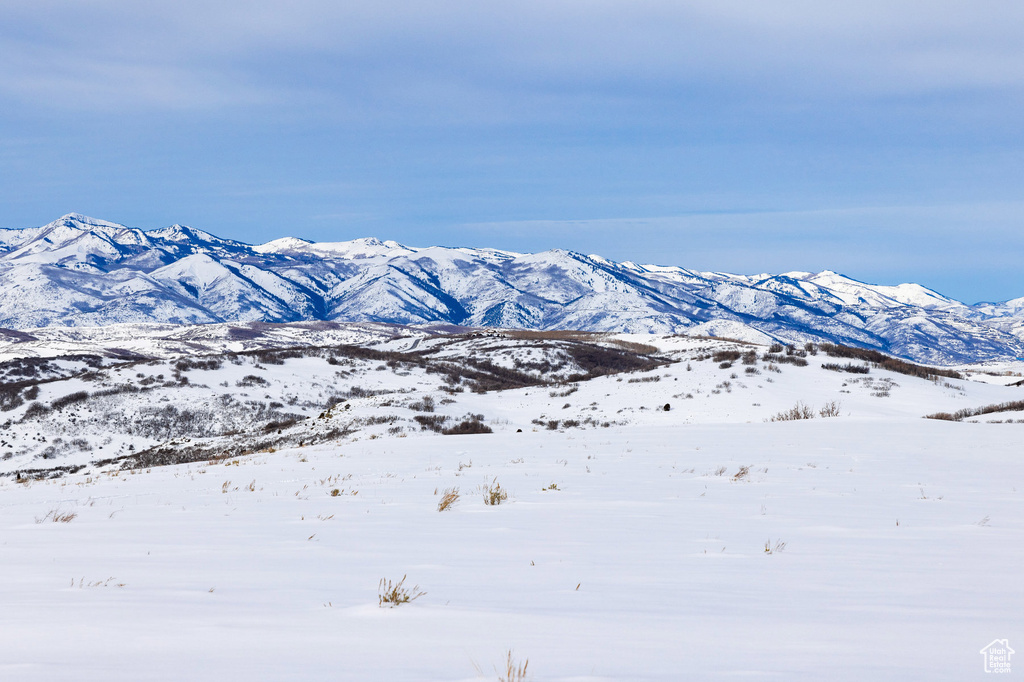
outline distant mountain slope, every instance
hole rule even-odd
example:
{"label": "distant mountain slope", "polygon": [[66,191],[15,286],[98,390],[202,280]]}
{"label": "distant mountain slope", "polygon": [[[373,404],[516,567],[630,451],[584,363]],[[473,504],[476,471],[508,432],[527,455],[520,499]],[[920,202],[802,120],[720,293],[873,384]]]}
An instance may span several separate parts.
{"label": "distant mountain slope", "polygon": [[563,250],[524,254],[488,249],[431,247],[416,248],[370,238],[336,243],[314,243],[289,237],[254,246],[178,225],[154,231],[144,231],[71,213],[40,228],[0,230],[0,327],[19,329],[53,326],[101,326],[124,322],[199,323],[253,321],[341,320],[410,324],[440,322],[469,326],[633,332],[706,333],[793,342],[830,341],[868,347],[921,361],[941,364],[1024,356],[1024,298],[997,304],[966,305],[913,283],[894,286],[868,285],[832,272],[745,276],[612,261]]}

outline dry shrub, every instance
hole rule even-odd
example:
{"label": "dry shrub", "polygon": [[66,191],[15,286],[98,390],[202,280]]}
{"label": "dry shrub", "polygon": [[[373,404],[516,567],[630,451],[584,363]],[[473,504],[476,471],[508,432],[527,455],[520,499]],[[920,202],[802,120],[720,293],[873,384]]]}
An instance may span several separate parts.
{"label": "dry shrub", "polygon": [[53,509],[44,516],[44,517],[36,519],[36,523],[43,523],[47,521],[58,523],[69,523],[77,517],[77,512],[62,512],[58,509]]}
{"label": "dry shrub", "polygon": [[867,374],[871,371],[868,365],[860,365],[852,363],[846,363],[844,366],[837,363],[824,363],[821,365],[822,369],[833,371],[861,374]]}
{"label": "dry shrub", "polygon": [[814,419],[814,412],[810,407],[798,401],[796,405],[788,410],[778,413],[767,421],[775,422],[809,419]]}
{"label": "dry shrub", "polygon": [[495,478],[490,485],[485,485],[483,489],[485,505],[496,506],[500,504],[508,498],[508,494],[506,490],[502,488]]}
{"label": "dry shrub", "polygon": [[435,411],[435,402],[432,396],[424,396],[421,401],[415,402],[409,405],[409,408],[415,411],[419,411],[431,413]]}
{"label": "dry shrub", "polygon": [[410,602],[427,594],[419,590],[419,585],[407,589],[404,585],[407,576],[403,574],[403,578],[396,583],[392,583],[392,581],[382,578],[379,584],[379,605],[382,607],[387,606],[392,608],[398,605]]}
{"label": "dry shrub", "polygon": [[89,393],[85,391],[78,391],[54,400],[51,402],[51,410],[59,410],[69,405],[84,401],[89,398]]}
{"label": "dry shrub", "polygon": [[651,376],[637,377],[628,379],[628,383],[638,383],[659,382],[661,381],[661,377],[657,375],[653,375]]}
{"label": "dry shrub", "polygon": [[528,659],[524,659],[521,664],[513,657],[513,653],[510,649],[507,653],[507,659],[504,673],[499,673],[499,682],[523,682],[527,679]]}
{"label": "dry shrub", "polygon": [[841,404],[836,401],[831,401],[825,404],[819,411],[819,415],[824,418],[835,417],[840,416]]}
{"label": "dry shrub", "polygon": [[443,424],[448,418],[447,416],[431,414],[432,415],[418,415],[414,416],[414,420],[419,424],[420,424],[421,430],[428,430],[440,433],[443,428]]}
{"label": "dry shrub", "polygon": [[977,408],[964,408],[954,413],[947,413],[943,412],[926,415],[926,418],[953,421],[961,421],[966,418],[980,416],[999,412],[1016,411],[1024,410],[1024,400],[1019,400],[996,404],[989,405]]}
{"label": "dry shrub", "polygon": [[610,339],[609,342],[631,352],[639,354],[650,355],[656,354],[660,352],[658,347],[651,345],[634,342],[618,339]]}
{"label": "dry shrub", "polygon": [[957,371],[919,365],[888,356],[878,351],[851,347],[835,344],[822,344],[821,348],[828,356],[854,359],[868,362],[879,368],[911,376],[929,379],[940,377],[959,379],[964,377]]}
{"label": "dry shrub", "polygon": [[438,511],[444,511],[450,509],[459,498],[460,494],[458,488],[449,488],[444,491],[441,499],[438,505]]}
{"label": "dry shrub", "polygon": [[712,361],[717,363],[734,362],[741,359],[742,355],[739,351],[733,350],[721,350],[713,353],[712,357]]}
{"label": "dry shrub", "polygon": [[466,419],[455,425],[450,427],[441,429],[441,433],[445,435],[464,435],[473,434],[492,433],[492,429],[483,422],[483,415],[468,415]]}
{"label": "dry shrub", "polygon": [[795,366],[802,367],[808,366],[808,361],[802,355],[794,354],[787,354],[783,355],[770,353],[762,355],[762,361],[772,364],[791,364]]}

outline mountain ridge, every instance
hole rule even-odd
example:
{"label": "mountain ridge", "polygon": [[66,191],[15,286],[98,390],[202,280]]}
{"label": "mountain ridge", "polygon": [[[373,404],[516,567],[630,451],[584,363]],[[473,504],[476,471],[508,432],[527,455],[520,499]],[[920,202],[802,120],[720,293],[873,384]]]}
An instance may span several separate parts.
{"label": "mountain ridge", "polygon": [[832,271],[745,275],[623,262],[558,248],[533,254],[482,248],[430,246],[414,247],[372,237],[339,242],[314,242],[287,236],[256,246],[180,225],[148,231],[73,213],[38,228],[0,229],[0,328],[23,329],[51,326],[101,326],[125,322],[192,324],[238,321],[287,322],[321,320],[409,324],[446,323],[467,326],[653,333],[695,333],[726,330],[748,340],[835,342],[871,348],[923,362],[948,364],[1024,357],[1024,298],[998,303],[964,304],[918,284],[870,285]]}

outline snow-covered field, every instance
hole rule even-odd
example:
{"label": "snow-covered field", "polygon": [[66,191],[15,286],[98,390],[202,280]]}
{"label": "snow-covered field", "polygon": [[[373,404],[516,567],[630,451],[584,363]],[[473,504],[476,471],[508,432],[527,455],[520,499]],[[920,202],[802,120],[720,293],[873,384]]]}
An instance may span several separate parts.
{"label": "snow-covered field", "polygon": [[[438,375],[396,366],[389,371],[303,356],[263,368],[258,398],[277,399],[319,380],[328,396],[325,370],[349,373],[332,379],[390,393],[349,397],[335,416],[298,421],[305,434],[331,420],[363,421],[343,436],[309,445],[147,469],[89,465],[97,452],[66,456],[86,467],[61,478],[0,476],[0,680],[495,680],[505,674],[509,652],[533,680],[669,680],[737,678],[788,680],[956,680],[984,678],[980,649],[996,638],[1024,643],[1024,468],[1022,412],[993,412],[971,423],[921,419],[925,414],[1023,399],[1018,377],[985,375],[986,381],[922,379],[873,368],[865,375],[825,370],[825,355],[808,356],[808,366],[720,364],[708,356],[731,345],[721,341],[650,337],[672,363],[647,371],[483,393],[445,391]],[[519,359],[541,352],[520,341],[419,339],[396,338],[377,348],[408,351],[436,344],[434,355]],[[254,368],[226,362],[217,369],[184,371],[190,382],[141,396],[191,402],[225,382],[231,389]],[[414,416],[481,414],[494,433],[444,436],[419,428]],[[379,583],[402,580],[427,594],[392,608],[379,605]],[[812,408],[813,420],[765,421],[799,402]],[[160,367],[141,365],[121,374],[144,381]],[[508,498],[485,505],[485,491],[499,485]],[[37,400],[57,397],[58,381],[45,384]],[[446,490],[460,496],[446,511],[437,510]],[[426,395],[436,398],[435,413],[416,408]],[[818,412],[834,403],[839,415],[825,419]],[[89,389],[117,374],[111,367]]]}

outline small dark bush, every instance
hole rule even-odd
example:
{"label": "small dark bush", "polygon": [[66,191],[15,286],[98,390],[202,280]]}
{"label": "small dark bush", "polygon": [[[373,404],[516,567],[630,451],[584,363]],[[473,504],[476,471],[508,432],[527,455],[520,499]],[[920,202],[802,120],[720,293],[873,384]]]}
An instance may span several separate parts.
{"label": "small dark bush", "polygon": [[868,362],[879,368],[911,376],[929,379],[940,377],[963,379],[962,375],[956,371],[919,365],[888,356],[878,351],[851,347],[833,344],[823,344],[821,347],[829,357],[849,358]]}
{"label": "small dark bush", "polygon": [[0,410],[9,411],[21,406],[24,402],[19,387],[15,386],[0,386]]}
{"label": "small dark bush", "polygon": [[82,402],[89,398],[89,393],[85,391],[78,391],[52,401],[51,405],[51,409],[58,410],[75,403]]}
{"label": "small dark bush", "polygon": [[638,377],[630,378],[627,383],[641,383],[656,382],[660,382],[661,377],[657,375]]}
{"label": "small dark bush", "polygon": [[796,405],[788,410],[781,412],[772,417],[768,421],[774,422],[813,419],[815,414],[810,407],[798,401]]}
{"label": "small dark bush", "polygon": [[387,393],[389,392],[385,390],[378,390],[368,389],[358,386],[352,386],[347,392],[347,396],[350,398],[361,398],[370,397]]}
{"label": "small dark bush", "polygon": [[808,361],[797,354],[791,355],[766,354],[762,356],[762,360],[767,363],[790,364],[800,367],[804,367],[808,365]]}
{"label": "small dark bush", "polygon": [[625,350],[615,349],[583,343],[571,345],[568,350],[573,359],[587,374],[581,377],[569,377],[570,381],[623,372],[643,371],[652,369],[666,363],[655,358]]}
{"label": "small dark bush", "polygon": [[47,414],[50,410],[50,408],[38,402],[34,402],[29,405],[24,414],[23,420],[27,420],[37,418]]}
{"label": "small dark bush", "polygon": [[828,370],[840,372],[844,372],[862,374],[868,374],[870,370],[868,366],[849,363],[840,366],[838,363],[823,363],[821,368]]}
{"label": "small dark bush", "polygon": [[409,408],[416,411],[431,413],[435,411],[435,400],[430,396],[424,396],[422,400],[409,405]]}
{"label": "small dark bush", "polygon": [[252,351],[248,351],[244,353],[250,355],[258,362],[263,364],[278,365],[283,365],[286,359],[307,357],[306,356],[311,350],[307,348],[302,349],[296,348],[287,348],[283,349],[267,349]]}
{"label": "small dark bush", "polygon": [[422,430],[428,430],[436,432],[442,432],[443,424],[448,418],[447,416],[433,414],[431,415],[415,415],[414,420],[420,425]]}
{"label": "small dark bush", "polygon": [[146,389],[141,389],[137,386],[130,384],[123,384],[112,388],[94,392],[93,397],[99,397],[126,394],[139,393]]}
{"label": "small dark bush", "polygon": [[712,360],[717,363],[734,362],[741,359],[741,352],[734,350],[723,350],[715,352],[712,356]]}
{"label": "small dark bush", "polygon": [[996,404],[989,405],[977,408],[965,408],[953,413],[947,413],[943,412],[926,415],[927,419],[935,419],[951,421],[961,421],[964,419],[994,413],[1012,411],[1024,411],[1024,400],[1020,400]]}
{"label": "small dark bush", "polygon": [[451,427],[442,429],[443,435],[461,435],[470,434],[493,433],[492,429],[483,422],[479,415],[471,415],[470,417]]}
{"label": "small dark bush", "polygon": [[198,370],[209,371],[219,369],[222,365],[222,360],[215,358],[204,359],[198,358],[185,358],[177,361],[174,365],[174,369],[179,372],[195,369]]}
{"label": "small dark bush", "polygon": [[262,429],[266,432],[279,431],[292,426],[298,422],[298,419],[292,418],[278,421],[272,421],[266,424]]}

